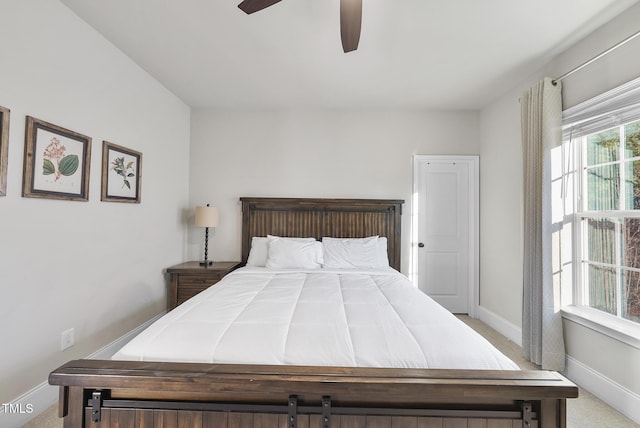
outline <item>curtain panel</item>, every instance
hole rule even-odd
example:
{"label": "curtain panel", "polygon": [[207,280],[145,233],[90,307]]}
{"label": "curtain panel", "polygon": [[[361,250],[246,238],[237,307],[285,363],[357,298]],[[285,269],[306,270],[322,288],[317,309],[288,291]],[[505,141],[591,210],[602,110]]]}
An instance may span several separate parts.
{"label": "curtain panel", "polygon": [[544,369],[562,371],[565,364],[565,354],[560,307],[559,286],[554,291],[552,260],[551,150],[562,145],[562,103],[560,82],[554,85],[551,78],[544,78],[521,96],[521,115],[523,162],[523,205],[524,210],[523,227],[524,231],[523,266],[523,350],[524,356]]}

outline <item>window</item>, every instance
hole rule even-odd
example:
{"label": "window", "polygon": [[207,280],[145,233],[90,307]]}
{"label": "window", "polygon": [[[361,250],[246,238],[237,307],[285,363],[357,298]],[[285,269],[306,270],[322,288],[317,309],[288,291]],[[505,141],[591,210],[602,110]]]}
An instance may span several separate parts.
{"label": "window", "polygon": [[563,112],[563,134],[562,167],[565,221],[573,224],[572,253],[573,279],[571,300],[572,306],[592,312],[596,318],[609,320],[616,326],[624,325],[626,329],[632,323],[636,332],[640,331],[640,79]]}
{"label": "window", "polygon": [[582,247],[580,252],[582,285],[580,293],[584,305],[630,321],[640,322],[640,120],[611,128],[582,137],[580,142],[581,150],[581,191],[578,195],[578,215]]}

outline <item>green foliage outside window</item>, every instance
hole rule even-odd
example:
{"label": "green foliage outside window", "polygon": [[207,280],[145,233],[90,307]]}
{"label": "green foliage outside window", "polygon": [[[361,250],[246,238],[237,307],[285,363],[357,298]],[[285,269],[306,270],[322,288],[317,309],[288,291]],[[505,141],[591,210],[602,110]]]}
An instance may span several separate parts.
{"label": "green foliage outside window", "polygon": [[[640,219],[630,213],[629,217],[604,218],[586,219],[588,293],[590,306],[608,313],[638,322],[640,322]],[[586,137],[586,209],[592,212],[603,211],[640,211],[640,121],[616,127]],[[620,146],[622,135],[624,146]]]}

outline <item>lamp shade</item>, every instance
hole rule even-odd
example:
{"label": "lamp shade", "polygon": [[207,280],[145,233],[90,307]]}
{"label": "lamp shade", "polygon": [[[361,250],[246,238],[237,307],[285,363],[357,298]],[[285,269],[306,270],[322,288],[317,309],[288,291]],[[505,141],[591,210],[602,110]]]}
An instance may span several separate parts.
{"label": "lamp shade", "polygon": [[197,206],[195,213],[195,225],[198,227],[217,227],[219,222],[219,212],[217,207],[213,207],[205,206],[207,207]]}

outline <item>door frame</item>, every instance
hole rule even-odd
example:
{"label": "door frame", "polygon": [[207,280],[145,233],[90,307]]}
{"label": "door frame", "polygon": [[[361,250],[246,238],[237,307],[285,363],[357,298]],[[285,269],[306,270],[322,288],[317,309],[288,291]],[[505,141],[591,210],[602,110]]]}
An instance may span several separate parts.
{"label": "door frame", "polygon": [[475,319],[479,302],[479,241],[480,237],[479,230],[479,156],[475,155],[421,155],[415,154],[413,158],[413,189],[411,205],[411,226],[410,279],[417,288],[419,283],[418,248],[419,237],[418,232],[418,199],[419,195],[418,182],[418,168],[422,163],[433,162],[448,162],[467,163],[469,167],[469,205],[470,209],[469,224],[469,265],[468,269],[470,281],[468,292],[468,315]]}

